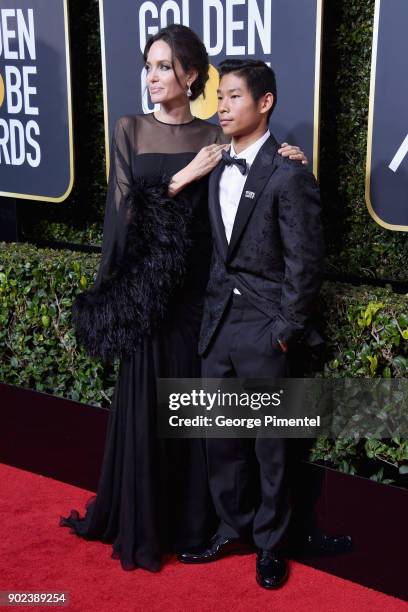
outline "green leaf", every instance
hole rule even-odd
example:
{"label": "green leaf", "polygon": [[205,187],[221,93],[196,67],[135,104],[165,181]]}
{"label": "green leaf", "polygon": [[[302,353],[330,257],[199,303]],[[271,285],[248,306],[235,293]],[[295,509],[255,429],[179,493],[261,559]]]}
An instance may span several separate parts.
{"label": "green leaf", "polygon": [[374,376],[376,372],[378,364],[378,359],[376,355],[374,356],[369,356],[371,355],[367,356],[367,357],[370,363],[370,373]]}
{"label": "green leaf", "polygon": [[47,328],[50,327],[50,317],[46,315],[43,315],[41,318],[41,320],[43,327]]}

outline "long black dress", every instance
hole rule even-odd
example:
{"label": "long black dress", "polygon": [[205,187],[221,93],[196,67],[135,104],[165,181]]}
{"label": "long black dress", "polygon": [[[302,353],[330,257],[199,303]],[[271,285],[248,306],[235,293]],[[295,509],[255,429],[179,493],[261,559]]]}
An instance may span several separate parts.
{"label": "long black dress", "polygon": [[[188,186],[173,200],[161,201],[156,192],[149,209],[160,216],[165,209],[171,212],[178,207],[179,221],[172,227],[184,226],[184,265],[174,264],[171,251],[178,248],[178,235],[160,237],[167,250],[163,265],[171,267],[161,276],[168,278],[167,293],[161,297],[153,293],[146,303],[145,295],[155,283],[154,278],[138,282],[139,295],[134,323],[112,337],[111,344],[126,342],[135,327],[139,326],[139,339],[133,351],[122,356],[109,419],[104,456],[97,494],[88,501],[84,518],[74,509],[68,517],[61,517],[60,523],[84,538],[101,540],[113,544],[112,557],[119,559],[124,569],[144,568],[156,572],[160,567],[163,553],[195,546],[207,538],[213,527],[214,515],[208,488],[204,448],[201,440],[173,440],[159,439],[156,432],[156,377],[200,377],[200,363],[197,354],[198,335],[211,252],[211,241],[207,207],[207,182],[205,178]],[[166,194],[169,177],[188,164],[202,147],[224,139],[218,127],[197,118],[186,124],[170,125],[157,120],[153,114],[122,117],[117,123],[111,147],[111,164],[106,205],[101,263],[92,292],[92,299],[100,300],[101,290],[111,291],[103,316],[90,315],[89,334],[94,334],[90,354],[98,355],[98,343],[112,332],[107,326],[113,314],[119,319],[122,315],[121,299],[128,300],[127,284],[115,286],[110,280],[128,257],[128,248],[141,241],[132,257],[147,259],[147,270],[156,257],[157,248],[150,245],[162,230],[146,226],[143,207],[139,211],[139,220],[129,232],[129,197],[137,180],[136,200],[142,201],[151,183],[163,185]],[[105,325],[96,341],[92,317],[104,319]],[[145,322],[157,306],[160,301],[164,317],[157,311],[155,321]],[[140,241],[137,223],[141,226]]]}

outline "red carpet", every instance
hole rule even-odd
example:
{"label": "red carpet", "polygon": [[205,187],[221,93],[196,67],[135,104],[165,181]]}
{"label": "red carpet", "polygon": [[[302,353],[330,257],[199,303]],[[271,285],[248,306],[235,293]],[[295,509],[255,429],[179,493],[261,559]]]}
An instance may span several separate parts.
{"label": "red carpet", "polygon": [[2,534],[0,554],[0,590],[35,591],[65,591],[70,593],[70,604],[66,607],[37,606],[33,607],[19,606],[19,610],[44,610],[55,609],[85,612],[157,610],[182,611],[256,611],[261,610],[310,612],[325,611],[393,612],[408,611],[408,604],[399,600],[296,563],[291,562],[291,575],[286,586],[278,591],[268,592],[258,587],[255,581],[255,556],[231,557],[210,565],[184,566],[171,558],[160,573],[154,574],[141,570],[124,572],[118,562],[110,558],[110,545],[82,540],[58,525],[59,516],[74,507],[81,509],[91,493],[63,483],[0,464],[1,499],[0,504],[0,522]]}

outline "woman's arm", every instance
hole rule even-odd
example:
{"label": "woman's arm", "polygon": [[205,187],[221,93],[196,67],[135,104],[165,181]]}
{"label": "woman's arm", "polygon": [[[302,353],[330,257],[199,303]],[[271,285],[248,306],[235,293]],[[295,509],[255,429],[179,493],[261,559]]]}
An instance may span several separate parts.
{"label": "woman's arm", "polygon": [[[189,184],[201,178],[209,173],[218,163],[221,159],[222,151],[229,149],[229,144],[213,144],[202,148],[192,161],[186,166],[172,177],[169,187],[168,193],[170,197],[174,197]],[[301,161],[303,165],[308,165],[308,159],[299,147],[284,142],[278,150],[278,153],[285,157]]]}
{"label": "woman's arm", "polygon": [[132,177],[130,158],[130,146],[128,134],[129,127],[129,118],[122,117],[117,120],[112,138],[109,176],[105,207],[102,248],[101,259],[94,287],[99,287],[103,280],[109,277],[123,255],[128,223],[128,212],[126,204],[133,178]]}

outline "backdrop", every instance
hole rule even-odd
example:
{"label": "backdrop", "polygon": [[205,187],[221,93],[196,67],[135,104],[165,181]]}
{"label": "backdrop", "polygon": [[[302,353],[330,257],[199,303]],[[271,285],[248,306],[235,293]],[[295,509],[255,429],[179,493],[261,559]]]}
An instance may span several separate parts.
{"label": "backdrop", "polygon": [[271,121],[271,128],[278,141],[287,141],[301,146],[313,164],[313,170],[317,172],[320,66],[321,0],[201,0],[168,0],[164,2],[157,0],[121,0],[119,11],[117,0],[100,0],[104,84],[105,128],[108,169],[109,161],[109,144],[115,122],[121,115],[153,111],[144,85],[145,77],[142,54],[147,38],[169,23],[182,23],[192,28],[204,42],[210,57],[210,76],[205,95],[192,104],[192,113],[204,119],[216,122],[218,75],[216,65],[227,57],[240,58],[259,58],[270,64],[277,76],[278,103]]}

